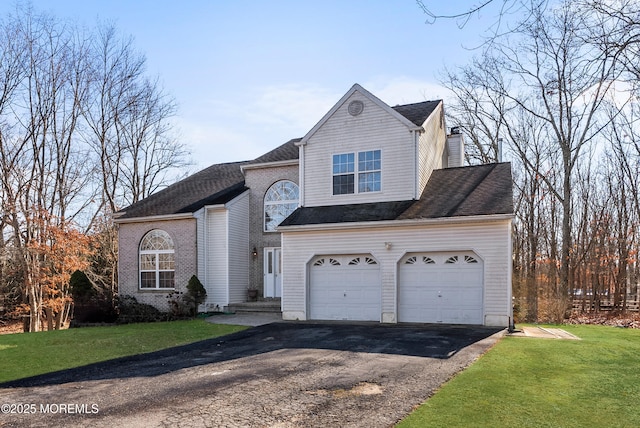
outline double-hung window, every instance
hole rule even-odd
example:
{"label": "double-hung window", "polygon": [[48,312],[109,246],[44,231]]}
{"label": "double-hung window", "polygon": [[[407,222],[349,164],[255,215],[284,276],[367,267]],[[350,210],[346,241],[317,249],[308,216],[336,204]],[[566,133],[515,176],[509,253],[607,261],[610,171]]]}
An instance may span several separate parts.
{"label": "double-hung window", "polygon": [[371,151],[357,152],[357,163],[355,153],[346,153],[333,155],[333,195],[351,194],[356,193],[376,192],[381,190],[381,150],[375,150]]}
{"label": "double-hung window", "polygon": [[358,193],[369,192],[376,192],[381,190],[381,154],[380,150],[373,150],[375,151],[358,152]]}
{"label": "double-hung window", "polygon": [[354,193],[355,171],[354,153],[348,153],[346,154],[338,154],[333,156],[333,195],[350,194]]}
{"label": "double-hung window", "polygon": [[171,289],[175,287],[175,262],[174,245],[170,236],[167,232],[160,230],[152,230],[144,236],[141,242],[139,251],[140,289]]}

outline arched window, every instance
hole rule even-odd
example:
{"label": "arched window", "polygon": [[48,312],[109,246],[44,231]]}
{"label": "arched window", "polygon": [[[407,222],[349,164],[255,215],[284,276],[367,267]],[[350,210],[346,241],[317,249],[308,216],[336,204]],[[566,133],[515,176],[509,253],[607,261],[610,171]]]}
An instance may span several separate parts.
{"label": "arched window", "polygon": [[168,233],[164,231],[155,229],[149,232],[144,236],[140,244],[139,254],[140,278],[140,289],[173,289],[175,286],[175,258],[173,241]]}
{"label": "arched window", "polygon": [[264,202],[264,231],[275,231],[277,226],[298,207],[299,197],[299,187],[294,183],[287,180],[283,180],[275,183],[269,188],[265,195]]}

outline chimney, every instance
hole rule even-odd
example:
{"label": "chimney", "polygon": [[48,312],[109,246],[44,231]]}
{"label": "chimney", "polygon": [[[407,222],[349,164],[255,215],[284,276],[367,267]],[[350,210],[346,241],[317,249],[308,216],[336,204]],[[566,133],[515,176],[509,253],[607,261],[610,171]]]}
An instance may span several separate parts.
{"label": "chimney", "polygon": [[448,156],[448,161],[446,167],[450,168],[453,167],[459,167],[463,166],[465,157],[464,148],[463,136],[460,127],[455,126],[450,129],[450,135],[447,136],[446,143],[446,148]]}

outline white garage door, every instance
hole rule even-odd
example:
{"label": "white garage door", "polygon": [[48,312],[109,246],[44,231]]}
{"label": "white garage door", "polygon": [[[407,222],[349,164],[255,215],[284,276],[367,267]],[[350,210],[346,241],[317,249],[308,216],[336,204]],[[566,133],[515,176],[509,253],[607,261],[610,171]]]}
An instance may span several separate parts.
{"label": "white garage door", "polygon": [[381,293],[381,285],[379,263],[370,255],[341,256],[318,256],[311,261],[310,271],[309,302],[310,319],[323,320],[341,320],[380,321],[381,309],[380,305]]}
{"label": "white garage door", "polygon": [[399,321],[405,322],[461,324],[483,324],[483,264],[481,259],[475,254],[471,252],[458,252],[454,253],[419,253],[406,255],[400,262],[399,271],[398,316]]}

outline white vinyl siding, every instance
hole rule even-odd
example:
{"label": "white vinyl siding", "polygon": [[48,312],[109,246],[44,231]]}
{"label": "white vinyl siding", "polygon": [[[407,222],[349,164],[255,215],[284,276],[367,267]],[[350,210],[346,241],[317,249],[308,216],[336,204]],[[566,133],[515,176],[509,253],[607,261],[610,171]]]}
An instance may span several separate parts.
{"label": "white vinyl siding", "polygon": [[230,303],[245,302],[249,279],[248,274],[249,256],[249,193],[245,192],[224,206],[206,207],[196,213],[198,244],[198,276],[202,282],[207,292],[206,302],[207,310],[213,309],[221,310]]}
{"label": "white vinyl siding", "polygon": [[[337,248],[343,254],[371,253],[380,264],[381,286],[381,309],[383,322],[397,322],[397,293],[398,261],[408,253],[472,251],[482,258],[484,265],[484,294],[483,309],[485,324],[508,326],[511,314],[511,231],[511,220],[462,224],[440,224],[337,230],[303,231],[283,231],[283,256],[284,266],[283,289],[283,318],[288,319],[307,319],[307,290],[309,263],[316,255],[335,254]],[[385,243],[391,244],[389,250]]]}
{"label": "white vinyl siding", "polygon": [[249,280],[249,215],[249,194],[248,192],[231,201],[228,205],[229,237],[229,257],[228,261],[229,283],[229,303],[245,302],[247,295],[247,291]]}
{"label": "white vinyl siding", "polygon": [[441,124],[441,120],[442,102],[429,117],[422,126],[426,131],[420,134],[418,142],[418,185],[416,198],[419,198],[431,175],[434,169],[440,169],[447,165],[442,165],[442,154],[445,149],[446,131]]}
{"label": "white vinyl siding", "polygon": [[208,209],[206,215],[207,222],[206,233],[206,241],[207,251],[205,263],[206,263],[206,277],[203,283],[207,291],[207,303],[222,306],[227,305],[229,300],[228,287],[228,242],[227,238],[228,228],[228,211],[224,208],[218,208],[214,209]]}
{"label": "white vinyl siding", "polygon": [[[406,184],[414,182],[414,170],[411,166],[415,155],[413,136],[406,125],[363,95],[355,92],[309,139],[304,149],[304,206],[338,205],[348,203],[362,203],[413,199],[414,187]],[[333,154],[354,153],[357,164],[357,152],[381,150],[381,191],[358,193],[343,195],[333,195]],[[348,104],[355,99],[361,100],[364,104],[364,109],[361,115],[353,117],[347,112]],[[384,173],[390,170],[394,173]]]}
{"label": "white vinyl siding", "polygon": [[[196,240],[197,262],[197,276],[206,288],[206,273],[205,266],[206,254],[205,233],[206,227],[205,229],[204,211],[204,207],[193,214],[196,219]],[[205,304],[208,303],[209,297],[208,295]]]}
{"label": "white vinyl siding", "polygon": [[464,150],[463,139],[461,134],[455,134],[448,137],[446,141],[446,150],[448,154],[448,162],[446,167],[459,167],[463,166],[464,162]]}

